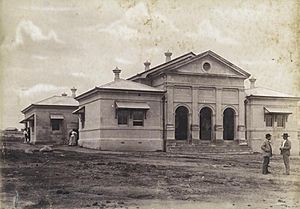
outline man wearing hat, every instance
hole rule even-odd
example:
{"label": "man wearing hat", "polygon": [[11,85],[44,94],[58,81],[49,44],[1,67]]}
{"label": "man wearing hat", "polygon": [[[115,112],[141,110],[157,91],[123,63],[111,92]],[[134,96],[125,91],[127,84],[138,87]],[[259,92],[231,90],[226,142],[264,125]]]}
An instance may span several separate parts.
{"label": "man wearing hat", "polygon": [[272,149],[270,141],[271,141],[271,133],[270,135],[269,133],[265,135],[265,139],[266,138],[261,147],[261,148],[263,152],[263,161],[262,172],[263,174],[267,174],[272,173],[268,171],[269,164],[270,160],[270,158],[272,155]]}
{"label": "man wearing hat", "polygon": [[289,136],[288,133],[284,133],[282,136],[284,140],[282,143],[281,147],[280,148],[281,154],[282,154],[285,167],[286,172],[284,173],[287,175],[289,175],[290,171],[289,159],[291,146],[291,142],[288,139]]}

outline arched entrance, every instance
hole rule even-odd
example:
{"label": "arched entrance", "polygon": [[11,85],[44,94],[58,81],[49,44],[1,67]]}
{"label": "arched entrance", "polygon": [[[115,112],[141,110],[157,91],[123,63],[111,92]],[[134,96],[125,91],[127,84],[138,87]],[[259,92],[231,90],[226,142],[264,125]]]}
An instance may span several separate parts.
{"label": "arched entrance", "polygon": [[224,110],[223,117],[223,139],[226,140],[233,140],[234,138],[234,123],[235,111],[231,108],[227,108]]}
{"label": "arched entrance", "polygon": [[210,108],[206,107],[205,107],[201,109],[200,114],[200,139],[203,140],[211,140],[212,122],[212,110]]}
{"label": "arched entrance", "polygon": [[188,110],[186,107],[182,106],[181,106],[177,108],[175,112],[175,139],[178,140],[187,140],[188,132]]}

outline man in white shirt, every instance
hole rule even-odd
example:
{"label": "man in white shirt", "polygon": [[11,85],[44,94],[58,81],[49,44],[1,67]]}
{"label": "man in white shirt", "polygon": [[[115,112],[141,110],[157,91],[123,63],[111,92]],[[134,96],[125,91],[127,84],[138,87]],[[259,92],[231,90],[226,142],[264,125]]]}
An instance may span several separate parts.
{"label": "man in white shirt", "polygon": [[285,167],[285,174],[288,175],[290,174],[290,168],[289,159],[291,146],[291,142],[288,139],[289,136],[288,133],[284,133],[282,136],[284,140],[282,143],[281,147],[280,148],[281,154],[283,157],[283,159]]}

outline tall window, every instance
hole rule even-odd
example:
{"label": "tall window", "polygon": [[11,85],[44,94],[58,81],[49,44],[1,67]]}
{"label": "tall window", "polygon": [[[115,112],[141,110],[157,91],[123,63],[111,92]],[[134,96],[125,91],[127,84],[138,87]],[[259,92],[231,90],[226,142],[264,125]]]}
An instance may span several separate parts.
{"label": "tall window", "polygon": [[133,111],[133,126],[143,126],[144,124],[144,111]]}
{"label": "tall window", "polygon": [[285,120],[286,120],[284,115],[277,115],[276,117],[277,127],[285,127]]}
{"label": "tall window", "polygon": [[118,110],[117,115],[118,121],[118,125],[126,125],[128,124],[129,112],[126,110]]}
{"label": "tall window", "polygon": [[273,127],[273,115],[269,114],[266,114],[265,117],[266,126],[269,127]]}
{"label": "tall window", "polygon": [[[285,128],[288,115],[286,114],[265,114],[265,119],[266,127],[276,127]],[[274,123],[275,122],[277,123]]]}
{"label": "tall window", "polygon": [[52,131],[59,131],[60,129],[61,120],[52,119],[51,121]]}

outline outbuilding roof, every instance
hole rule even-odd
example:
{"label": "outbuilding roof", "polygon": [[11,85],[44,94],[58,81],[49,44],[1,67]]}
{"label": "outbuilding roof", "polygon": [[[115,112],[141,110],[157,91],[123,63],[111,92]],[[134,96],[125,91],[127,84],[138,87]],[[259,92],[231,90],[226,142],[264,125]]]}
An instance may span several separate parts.
{"label": "outbuilding roof", "polygon": [[245,89],[246,96],[251,96],[268,97],[276,97],[293,98],[298,98],[295,96],[283,93],[269,89],[261,87],[254,87],[256,88]]}
{"label": "outbuilding roof", "polygon": [[71,96],[54,96],[47,98],[38,102],[32,104],[41,105],[55,105],[72,106],[78,106],[78,101],[76,100]]}
{"label": "outbuilding roof", "polygon": [[118,79],[116,80],[111,82],[100,86],[99,85],[98,89],[104,89],[121,90],[130,90],[141,91],[158,92],[163,92],[165,91],[157,88],[156,88],[143,84],[127,80],[122,79]]}
{"label": "outbuilding roof", "polygon": [[71,96],[59,96],[55,95],[42,100],[35,103],[33,103],[25,108],[21,111],[23,113],[30,109],[31,107],[36,106],[68,106],[68,107],[72,106],[77,107],[79,104],[80,103]]}

